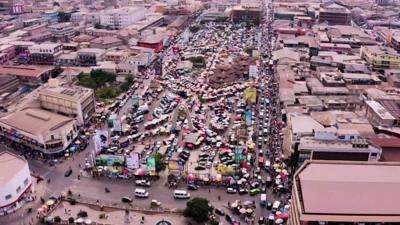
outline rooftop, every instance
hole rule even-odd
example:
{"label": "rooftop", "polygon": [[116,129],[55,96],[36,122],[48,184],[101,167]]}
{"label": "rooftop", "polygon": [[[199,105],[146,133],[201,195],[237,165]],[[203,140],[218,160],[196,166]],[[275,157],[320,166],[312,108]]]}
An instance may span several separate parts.
{"label": "rooftop", "polygon": [[366,101],[366,103],[373,111],[379,115],[382,119],[392,120],[396,119],[389,113],[389,111],[385,108],[379,103],[380,102],[374,101],[368,100],[370,101]]}
{"label": "rooftop", "polygon": [[[296,188],[302,202],[300,202],[303,211],[303,215],[308,216],[322,217],[326,215],[330,216],[329,221],[337,221],[338,217],[347,215],[350,220],[343,220],[341,221],[376,222],[375,220],[370,221],[368,216],[379,216],[396,217],[400,216],[400,209],[397,204],[400,200],[400,196],[396,194],[400,188],[400,164],[356,162],[326,161],[312,161],[307,163],[294,175],[297,177]],[[390,218],[382,219],[378,222],[385,222]]]}
{"label": "rooftop", "polygon": [[39,77],[43,74],[46,73],[51,70],[51,67],[42,67],[25,65],[23,66],[16,66],[0,65],[0,74],[11,75],[29,77]]}
{"label": "rooftop", "polygon": [[3,151],[5,152],[0,152],[0,187],[2,187],[10,180],[22,169],[27,165],[27,161],[21,156],[19,156],[7,151]]}
{"label": "rooftop", "polygon": [[15,112],[7,116],[0,119],[0,123],[3,123],[17,130],[20,130],[37,136],[42,135],[49,132],[54,131],[66,124],[74,121],[74,119],[64,116],[52,112],[37,108],[30,108]]}

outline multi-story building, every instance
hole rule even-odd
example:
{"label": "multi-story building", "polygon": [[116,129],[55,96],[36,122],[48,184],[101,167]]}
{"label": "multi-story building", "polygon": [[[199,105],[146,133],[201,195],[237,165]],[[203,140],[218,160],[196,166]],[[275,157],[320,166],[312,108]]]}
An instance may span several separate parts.
{"label": "multi-story building", "polygon": [[24,205],[24,198],[28,196],[33,190],[32,181],[29,168],[28,163],[24,157],[17,155],[7,151],[2,151],[4,152],[0,152],[0,177],[2,178],[0,181],[0,215],[4,215],[7,213],[13,212]]}
{"label": "multi-story building", "polygon": [[255,4],[242,4],[233,7],[230,15],[230,19],[234,22],[254,22],[258,23],[261,21],[262,11],[262,7],[259,6],[261,5]]}
{"label": "multi-story building", "polygon": [[42,67],[25,65],[23,66],[15,66],[3,65],[1,66],[0,67],[0,75],[3,74],[14,76],[18,78],[20,82],[26,85],[36,86],[41,84],[41,83],[45,82],[49,79],[51,71],[51,67]]}
{"label": "multi-story building", "polygon": [[19,82],[17,78],[13,76],[5,75],[0,75],[0,94],[7,93],[5,92],[11,93],[16,92],[19,86]]}
{"label": "multi-story building", "polygon": [[68,40],[73,37],[75,36],[75,30],[73,24],[69,22],[65,22],[67,23],[59,23],[48,26],[48,29],[54,38],[62,40]]}
{"label": "multi-story building", "polygon": [[94,93],[92,89],[82,87],[78,86],[60,86],[57,79],[50,79],[48,85],[43,88],[39,91],[39,97],[40,103],[42,108],[65,115],[76,118],[78,126],[83,125],[89,122],[95,112],[95,102]]}
{"label": "multi-story building", "polygon": [[76,137],[78,133],[77,130],[76,120],[56,113],[37,108],[26,108],[10,114],[4,117],[0,118],[0,136],[6,139],[18,148],[22,148],[27,151],[32,151],[33,154],[37,154],[38,156],[50,158],[56,156],[62,156],[65,149],[67,149]]}
{"label": "multi-story building", "polygon": [[378,102],[373,100],[370,100],[366,101],[366,117],[373,126],[392,127],[395,123],[396,118],[392,115],[391,115],[389,111]]}
{"label": "multi-story building", "polygon": [[145,14],[146,10],[144,7],[122,7],[124,8],[113,9],[107,10],[101,13],[100,16],[100,24],[103,26],[109,27],[115,29],[121,29],[133,24],[134,23],[145,18]]}
{"label": "multi-story building", "polygon": [[6,44],[8,45],[0,45],[0,54],[4,55],[3,56],[3,60],[0,59],[1,62],[2,60],[2,64],[3,64],[11,60],[15,57],[16,53],[15,52],[15,46],[10,44]]}
{"label": "multi-story building", "polygon": [[60,55],[55,59],[55,63],[54,64],[58,66],[77,66],[79,65],[78,60],[78,56],[77,52],[71,52],[67,53],[64,53]]}
{"label": "multi-story building", "polygon": [[105,53],[105,50],[103,49],[91,48],[84,48],[79,50],[78,51],[78,63],[82,66],[96,66],[99,61],[102,61]]}
{"label": "multi-story building", "polygon": [[46,43],[42,44],[39,44],[29,47],[29,51],[30,55],[29,56],[30,61],[32,64],[53,65],[56,57],[62,54],[62,46],[61,44],[53,43]]}
{"label": "multi-story building", "polygon": [[307,224],[311,225],[326,224],[397,224],[400,219],[400,209],[396,206],[400,200],[400,196],[396,194],[400,187],[400,180],[398,175],[400,172],[400,163],[333,161],[317,161],[306,161],[300,169],[295,173],[292,191],[292,201],[289,213],[288,225],[302,225]]}
{"label": "multi-story building", "polygon": [[373,66],[373,68],[377,70],[382,69],[399,69],[400,67],[400,54],[396,52],[393,48],[381,46],[362,46],[360,50],[361,57],[367,61],[367,62]]}
{"label": "multi-story building", "polygon": [[350,25],[351,19],[351,11],[345,7],[337,4],[335,3],[330,3],[323,6],[321,8],[319,14],[319,20],[318,18],[319,23],[328,23],[328,25]]}

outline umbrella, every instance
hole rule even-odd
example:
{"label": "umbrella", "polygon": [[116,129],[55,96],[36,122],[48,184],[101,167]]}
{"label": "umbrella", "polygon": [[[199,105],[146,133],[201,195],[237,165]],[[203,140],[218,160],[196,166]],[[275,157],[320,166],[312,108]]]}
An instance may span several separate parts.
{"label": "umbrella", "polygon": [[204,182],[208,182],[209,180],[209,178],[205,177],[203,179]]}
{"label": "umbrella", "polygon": [[238,207],[238,203],[236,202],[235,202],[231,204],[231,207],[234,208]]}
{"label": "umbrella", "polygon": [[238,211],[242,214],[246,213],[246,209],[244,208],[242,208]]}
{"label": "umbrella", "polygon": [[40,213],[44,211],[44,209],[43,208],[39,208],[36,210]]}
{"label": "umbrella", "polygon": [[274,222],[277,224],[282,224],[284,222],[283,219],[279,218]]}
{"label": "umbrella", "polygon": [[52,216],[48,216],[46,219],[47,222],[53,222],[54,218]]}
{"label": "umbrella", "polygon": [[188,180],[195,180],[195,176],[193,174],[189,174],[188,176]]}
{"label": "umbrella", "polygon": [[46,203],[46,205],[50,206],[54,205],[55,201],[53,200],[48,200]]}
{"label": "umbrella", "polygon": [[250,214],[253,213],[253,210],[249,208],[249,209],[246,210],[246,213]]}
{"label": "umbrella", "polygon": [[85,222],[85,224],[89,225],[93,223],[92,222],[90,219],[86,219]]}
{"label": "umbrella", "polygon": [[83,218],[79,218],[74,221],[76,223],[83,223],[84,221],[84,219]]}
{"label": "umbrella", "polygon": [[77,144],[78,144],[78,145],[82,143],[78,140],[74,143]]}
{"label": "umbrella", "polygon": [[274,169],[275,168],[279,168],[281,166],[278,164],[273,164]]}
{"label": "umbrella", "polygon": [[220,182],[221,180],[222,182],[222,175],[221,174],[217,174],[216,177],[216,181]]}

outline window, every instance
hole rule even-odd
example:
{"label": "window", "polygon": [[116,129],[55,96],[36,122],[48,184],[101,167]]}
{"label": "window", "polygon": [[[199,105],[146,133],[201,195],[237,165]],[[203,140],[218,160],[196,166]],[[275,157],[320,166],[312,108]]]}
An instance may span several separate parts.
{"label": "window", "polygon": [[29,178],[27,178],[24,180],[24,184],[25,186],[28,185],[29,181]]}
{"label": "window", "polygon": [[377,157],[377,153],[371,153],[371,157]]}
{"label": "window", "polygon": [[19,193],[21,190],[21,186],[18,186],[17,190],[16,188],[16,193]]}
{"label": "window", "polygon": [[5,196],[5,200],[7,200],[11,199],[12,195],[10,194],[9,194]]}
{"label": "window", "polygon": [[53,134],[52,136],[51,134],[51,140],[54,140],[55,139]]}

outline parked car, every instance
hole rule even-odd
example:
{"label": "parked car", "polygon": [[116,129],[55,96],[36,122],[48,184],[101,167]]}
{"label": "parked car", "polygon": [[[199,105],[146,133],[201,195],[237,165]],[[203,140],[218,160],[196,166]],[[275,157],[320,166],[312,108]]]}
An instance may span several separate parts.
{"label": "parked car", "polygon": [[65,173],[64,175],[65,177],[69,177],[72,173],[72,169],[68,169]]}
{"label": "parked car", "polygon": [[133,202],[132,198],[128,197],[123,197],[121,200],[122,202],[127,203],[132,203]]}
{"label": "parked car", "polygon": [[150,187],[151,185],[150,181],[144,180],[136,180],[135,183],[138,187],[139,186]]}

